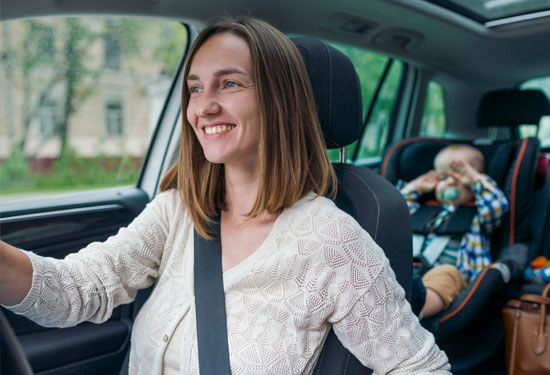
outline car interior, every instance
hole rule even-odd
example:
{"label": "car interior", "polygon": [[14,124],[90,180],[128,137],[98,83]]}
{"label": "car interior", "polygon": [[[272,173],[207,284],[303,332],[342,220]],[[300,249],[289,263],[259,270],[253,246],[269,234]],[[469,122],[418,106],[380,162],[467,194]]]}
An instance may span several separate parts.
{"label": "car interior", "polygon": [[[360,1],[216,0],[197,2],[187,0],[51,1],[24,0],[0,3],[0,148],[0,197],[0,239],[38,254],[62,258],[93,241],[102,241],[130,223],[159,191],[159,182],[177,156],[182,115],[180,110],[183,67],[190,44],[204,25],[214,17],[244,14],[264,19],[288,35],[298,47],[306,63],[330,157],[340,180],[336,204],[355,218],[383,248],[410,301],[413,259],[411,219],[405,202],[395,185],[399,179],[408,181],[431,169],[434,156],[445,145],[462,142],[476,146],[484,154],[488,173],[506,193],[511,209],[491,241],[492,258],[497,262],[505,246],[528,246],[530,261],[543,256],[550,259],[550,52],[550,5],[549,1],[385,0]],[[139,292],[134,303],[118,307],[108,321],[99,325],[87,323],[64,329],[44,328],[1,307],[1,374],[126,374],[132,322],[151,290]],[[514,281],[498,294],[485,293],[494,276],[487,271],[444,312],[420,322],[433,333],[440,348],[446,352],[455,374],[505,374],[504,337],[501,310],[508,300],[527,292],[540,294],[546,284],[526,279]],[[7,151],[22,144],[21,154],[31,167],[21,169],[28,174],[59,167],[63,142],[73,145],[86,170],[97,156],[89,148],[93,127],[104,129],[99,137],[106,146],[101,155],[136,149],[128,164],[137,163],[136,172],[124,181],[72,190],[60,189],[49,195],[39,195],[34,187],[24,194],[22,185],[8,185],[19,175],[13,174],[16,158]],[[67,47],[56,53],[58,24],[61,32],[81,21],[81,44],[74,48],[88,64],[81,96],[74,100],[70,112],[62,108],[64,76],[54,74],[50,84],[45,77],[54,69],[45,62],[35,63],[38,56],[62,67],[74,60],[62,59]],[[370,373],[330,333],[315,372],[321,374],[357,374]],[[156,34],[140,22],[172,23],[185,35],[174,37],[170,28],[164,28]],[[122,88],[134,85],[155,111],[145,112],[145,105]],[[123,30],[120,39],[110,37],[98,28],[99,20],[112,29]],[[30,93],[25,76],[40,82],[46,94]],[[71,124],[62,137],[48,119]],[[138,33],[143,40],[144,55],[139,55],[134,49]],[[163,78],[138,76],[158,68]],[[80,184],[73,175],[68,177],[69,185]],[[146,128],[142,133],[135,124],[143,120]],[[111,168],[102,161],[96,172]],[[119,174],[127,164],[115,164]],[[167,49],[176,57],[164,56]]]}

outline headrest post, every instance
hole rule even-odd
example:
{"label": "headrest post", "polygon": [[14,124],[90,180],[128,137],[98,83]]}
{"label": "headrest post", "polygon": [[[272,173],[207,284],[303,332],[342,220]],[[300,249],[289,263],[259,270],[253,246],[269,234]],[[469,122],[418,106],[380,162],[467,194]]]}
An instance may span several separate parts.
{"label": "headrest post", "polygon": [[346,162],[347,152],[346,147],[341,147],[339,151],[339,162],[343,164],[347,163]]}

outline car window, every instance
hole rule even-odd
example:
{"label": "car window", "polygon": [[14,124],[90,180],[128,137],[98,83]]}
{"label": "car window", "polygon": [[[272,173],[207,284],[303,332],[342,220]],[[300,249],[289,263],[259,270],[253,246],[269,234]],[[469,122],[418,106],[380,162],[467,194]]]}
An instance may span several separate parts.
{"label": "car window", "polygon": [[0,31],[0,104],[0,201],[27,199],[73,191],[136,184],[141,164],[176,69],[187,45],[187,28],[178,22],[138,18],[86,17],[53,17],[3,22]]}
{"label": "car window", "polygon": [[419,136],[437,137],[441,137],[445,134],[446,126],[446,118],[444,94],[442,86],[435,81],[430,81],[427,87],[427,91],[426,96],[422,121]]}
{"label": "car window", "polygon": [[[367,133],[364,137],[357,158],[363,158],[381,155],[387,135],[387,130],[394,101],[397,96],[398,89],[403,69],[403,65],[400,61],[392,60],[387,56],[367,50],[336,43],[330,43],[335,47],[348,56],[354,65],[359,77],[361,89],[364,120],[371,102],[375,99],[374,109],[366,128]],[[377,98],[374,98],[377,86],[383,74],[388,63],[393,62]],[[339,150],[328,150],[331,161],[339,160]],[[357,141],[347,147],[349,158],[357,146]]]}
{"label": "car window", "polygon": [[[540,121],[538,125],[521,125],[519,128],[521,138],[530,137],[537,137],[540,139],[542,147],[546,148],[550,148],[550,116],[544,116]],[[545,93],[548,99],[550,100],[550,76],[541,78],[530,80],[521,85],[521,89],[538,89]]]}
{"label": "car window", "polygon": [[356,162],[363,163],[363,159],[376,158],[381,157],[386,145],[390,123],[396,100],[398,96],[399,88],[403,73],[403,63],[397,60],[391,60],[387,76],[383,82],[379,94],[376,98],[371,115],[365,127],[365,131],[361,140],[360,148],[357,154]]}

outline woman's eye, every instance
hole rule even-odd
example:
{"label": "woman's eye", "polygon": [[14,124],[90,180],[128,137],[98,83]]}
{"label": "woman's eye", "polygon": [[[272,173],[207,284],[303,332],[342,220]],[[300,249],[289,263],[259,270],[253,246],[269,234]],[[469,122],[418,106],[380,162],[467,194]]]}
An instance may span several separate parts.
{"label": "woman's eye", "polygon": [[196,93],[200,93],[202,91],[200,87],[196,86],[192,86],[188,88],[190,89],[189,90],[190,94]]}
{"label": "woman's eye", "polygon": [[233,88],[238,86],[238,84],[236,82],[232,81],[228,81],[225,83],[225,87],[228,88]]}

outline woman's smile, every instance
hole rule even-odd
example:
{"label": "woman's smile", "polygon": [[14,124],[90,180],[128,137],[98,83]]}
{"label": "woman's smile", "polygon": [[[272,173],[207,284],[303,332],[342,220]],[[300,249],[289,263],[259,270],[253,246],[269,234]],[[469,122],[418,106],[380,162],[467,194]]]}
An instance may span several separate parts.
{"label": "woman's smile", "polygon": [[[209,124],[211,125],[206,125],[202,126],[203,132],[207,135],[215,136],[218,135],[224,135],[226,134],[236,127],[236,125],[232,124]],[[213,137],[208,137],[211,138]]]}

